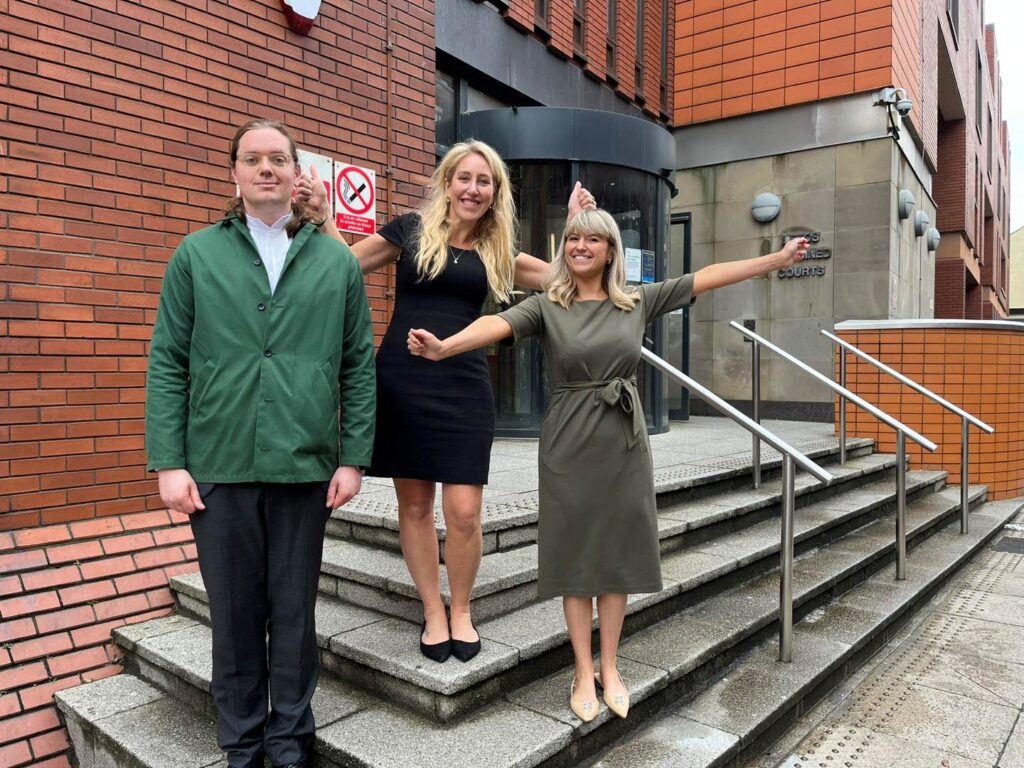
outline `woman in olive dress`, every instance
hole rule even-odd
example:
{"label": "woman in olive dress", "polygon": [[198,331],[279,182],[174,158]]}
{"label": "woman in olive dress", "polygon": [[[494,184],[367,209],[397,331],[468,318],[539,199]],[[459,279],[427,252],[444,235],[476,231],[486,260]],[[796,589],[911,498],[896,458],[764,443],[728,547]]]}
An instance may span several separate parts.
{"label": "woman in olive dress", "polygon": [[[636,376],[645,327],[663,313],[688,305],[697,294],[786,267],[803,258],[808,242],[801,238],[790,241],[781,251],[754,259],[710,265],[691,275],[633,288],[626,287],[621,236],[613,217],[603,210],[584,210],[568,223],[544,293],[536,294],[499,315],[484,317],[442,341],[426,329],[410,329],[407,344],[412,355],[440,361],[514,335],[515,339],[540,335],[551,388],[551,400],[542,424],[539,451],[540,488],[538,594],[543,598],[562,596],[566,622],[575,657],[575,673],[569,706],[585,722],[597,716],[596,686],[603,685],[605,702],[618,715],[626,717],[630,694],[617,671],[617,650],[629,594],[655,592],[662,589],[652,461]],[[594,674],[591,646],[593,602],[596,596],[599,625],[601,674]]]}

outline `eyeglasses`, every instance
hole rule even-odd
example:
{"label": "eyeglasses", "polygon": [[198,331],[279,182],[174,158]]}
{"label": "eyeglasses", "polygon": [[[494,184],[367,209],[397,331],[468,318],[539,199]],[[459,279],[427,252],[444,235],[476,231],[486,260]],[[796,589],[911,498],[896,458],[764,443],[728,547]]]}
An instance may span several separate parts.
{"label": "eyeglasses", "polygon": [[296,163],[295,159],[285,154],[262,155],[254,154],[246,154],[237,158],[237,164],[249,168],[255,168],[260,165],[264,157],[267,157],[271,165],[276,168],[284,168]]}

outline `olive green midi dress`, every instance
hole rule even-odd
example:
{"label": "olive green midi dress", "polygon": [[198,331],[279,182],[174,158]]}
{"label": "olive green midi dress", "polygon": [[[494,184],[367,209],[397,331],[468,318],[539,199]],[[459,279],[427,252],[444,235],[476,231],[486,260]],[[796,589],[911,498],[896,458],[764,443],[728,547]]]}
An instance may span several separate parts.
{"label": "olive green midi dress", "polygon": [[609,300],[576,301],[568,310],[538,293],[499,315],[509,323],[517,340],[536,334],[541,340],[551,391],[549,405],[542,422],[539,450],[539,545],[538,595],[542,597],[659,592],[662,586],[652,460],[645,420],[635,379],[645,327],[663,313],[691,304],[693,276],[639,286],[640,299],[632,311],[621,310]]}

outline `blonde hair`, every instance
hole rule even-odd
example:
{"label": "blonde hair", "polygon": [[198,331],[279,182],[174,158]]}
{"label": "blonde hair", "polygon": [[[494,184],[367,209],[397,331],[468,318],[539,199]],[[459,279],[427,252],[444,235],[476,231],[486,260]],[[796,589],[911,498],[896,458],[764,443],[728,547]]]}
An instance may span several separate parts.
{"label": "blonde hair", "polygon": [[631,312],[640,296],[634,287],[627,287],[624,263],[624,251],[620,230],[612,216],[604,209],[582,210],[567,223],[549,277],[544,286],[550,300],[568,309],[575,299],[578,290],[575,276],[565,258],[565,248],[567,240],[571,235],[602,236],[608,243],[608,255],[610,262],[605,268],[602,280],[602,285],[615,307]]}
{"label": "blonde hair", "polygon": [[487,162],[494,184],[493,204],[476,224],[474,232],[474,246],[485,268],[489,289],[498,302],[507,302],[513,287],[514,271],[516,215],[507,168],[496,151],[484,142],[471,140],[454,144],[444,156],[434,172],[428,185],[429,197],[420,212],[419,252],[416,261],[417,269],[422,279],[434,280],[441,274],[447,265],[450,233],[448,186],[459,164],[470,154],[477,154]]}

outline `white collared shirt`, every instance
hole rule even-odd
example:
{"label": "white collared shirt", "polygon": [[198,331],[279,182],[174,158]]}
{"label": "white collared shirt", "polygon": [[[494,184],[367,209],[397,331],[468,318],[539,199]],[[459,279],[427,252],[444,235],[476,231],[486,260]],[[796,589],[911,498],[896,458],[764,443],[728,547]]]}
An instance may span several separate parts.
{"label": "white collared shirt", "polygon": [[281,274],[291,242],[285,228],[292,218],[292,213],[288,212],[269,227],[253,215],[246,215],[246,222],[257,248],[267,273],[272,295],[275,290]]}

